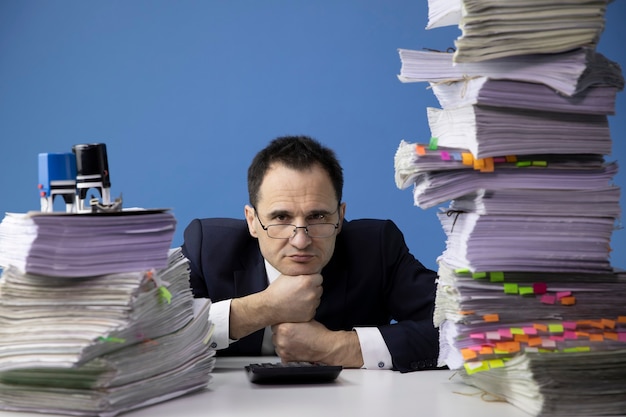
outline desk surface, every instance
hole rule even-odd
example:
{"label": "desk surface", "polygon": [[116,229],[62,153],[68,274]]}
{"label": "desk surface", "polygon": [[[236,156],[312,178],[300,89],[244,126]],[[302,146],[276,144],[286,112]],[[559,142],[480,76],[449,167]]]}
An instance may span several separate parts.
{"label": "desk surface", "polygon": [[[453,371],[421,371],[403,374],[392,371],[345,369],[334,383],[311,385],[257,385],[249,382],[243,368],[248,363],[273,361],[272,357],[242,358],[218,358],[211,382],[206,390],[120,415],[124,417],[168,417],[177,416],[192,417],[251,416],[255,417],[362,416],[406,416],[451,417],[455,416],[472,417],[529,417],[526,413],[507,403],[489,402],[482,400],[477,390],[462,383]],[[46,415],[28,413],[0,412],[0,417],[41,417]]]}

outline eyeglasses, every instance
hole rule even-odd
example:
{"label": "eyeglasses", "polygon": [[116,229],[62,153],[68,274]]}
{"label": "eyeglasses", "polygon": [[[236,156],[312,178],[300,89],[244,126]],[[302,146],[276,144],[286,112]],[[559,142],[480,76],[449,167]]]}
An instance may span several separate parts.
{"label": "eyeglasses", "polygon": [[298,226],[291,224],[272,224],[265,226],[261,221],[255,208],[255,214],[261,226],[266,232],[269,237],[275,239],[292,239],[297,233],[297,229],[303,229],[309,238],[326,238],[332,236],[338,228],[339,223],[313,223],[306,226]]}

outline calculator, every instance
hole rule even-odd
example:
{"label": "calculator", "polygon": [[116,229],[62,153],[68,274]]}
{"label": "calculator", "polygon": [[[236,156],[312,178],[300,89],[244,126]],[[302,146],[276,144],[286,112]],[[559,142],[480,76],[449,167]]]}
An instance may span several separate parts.
{"label": "calculator", "polygon": [[253,363],[245,366],[246,373],[251,382],[259,384],[291,384],[314,383],[326,383],[335,381],[343,369],[342,366],[326,365],[328,364],[305,362],[267,362],[265,363]]}

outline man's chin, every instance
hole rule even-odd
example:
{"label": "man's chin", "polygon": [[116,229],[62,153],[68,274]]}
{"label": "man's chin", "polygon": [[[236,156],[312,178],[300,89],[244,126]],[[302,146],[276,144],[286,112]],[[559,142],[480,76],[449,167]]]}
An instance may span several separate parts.
{"label": "man's chin", "polygon": [[280,272],[284,275],[294,276],[301,275],[307,275],[316,274],[321,271],[321,267],[317,264],[310,264],[294,263],[292,262],[284,266]]}

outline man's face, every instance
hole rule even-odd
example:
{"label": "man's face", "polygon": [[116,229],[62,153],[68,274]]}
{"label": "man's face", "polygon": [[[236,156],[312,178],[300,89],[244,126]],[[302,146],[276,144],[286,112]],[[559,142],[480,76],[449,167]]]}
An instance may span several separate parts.
{"label": "man's face", "polygon": [[[250,234],[258,239],[261,251],[265,259],[284,275],[298,275],[319,273],[331,258],[334,250],[336,237],[340,230],[345,211],[345,203],[339,204],[330,178],[326,171],[317,165],[308,170],[300,171],[288,168],[281,164],[273,164],[267,172],[260,188],[256,210],[250,206],[244,207]],[[271,239],[261,225],[284,224],[292,224],[300,227],[319,222],[339,223],[339,227],[330,237],[320,238],[310,238],[303,229],[297,229],[296,235],[288,239]]]}

